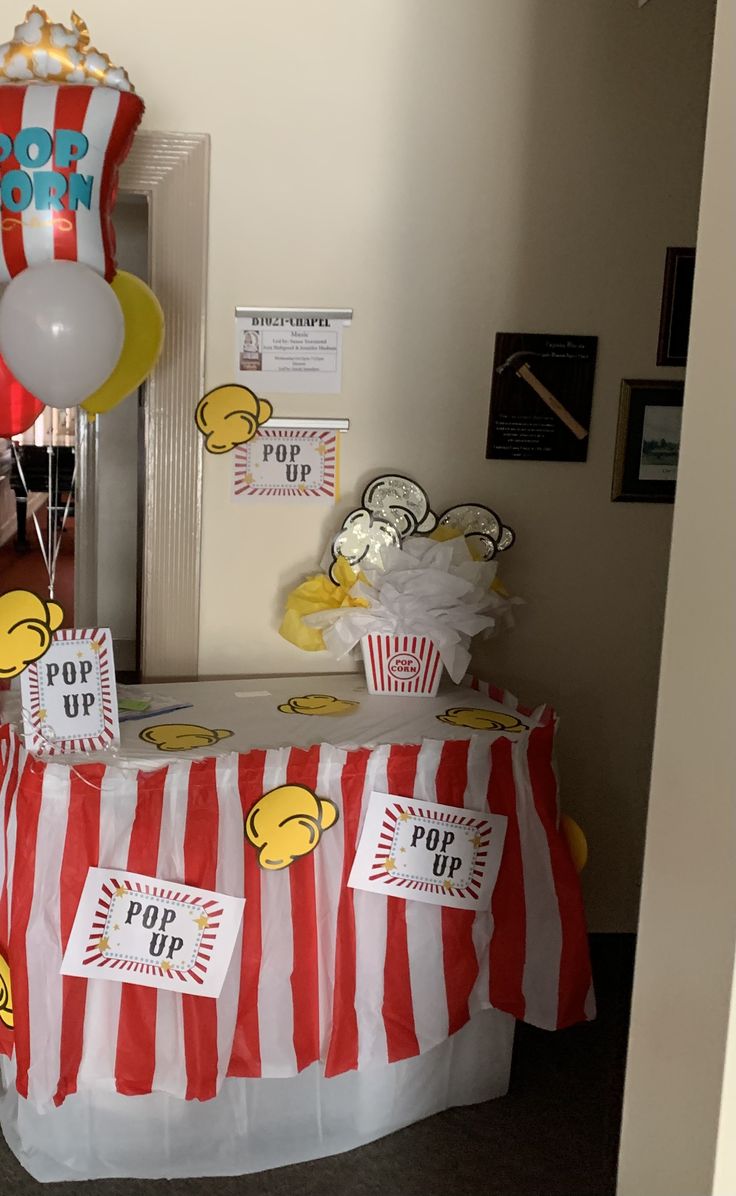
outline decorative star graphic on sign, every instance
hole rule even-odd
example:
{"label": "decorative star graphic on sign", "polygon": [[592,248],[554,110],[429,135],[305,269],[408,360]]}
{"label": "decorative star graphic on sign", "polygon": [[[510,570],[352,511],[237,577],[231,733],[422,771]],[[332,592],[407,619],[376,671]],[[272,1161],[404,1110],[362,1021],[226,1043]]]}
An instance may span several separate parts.
{"label": "decorative star graphic on sign", "polygon": [[386,871],[390,872],[396,868],[395,860],[388,856],[384,863],[384,867]]}
{"label": "decorative star graphic on sign", "polygon": [[209,922],[207,915],[202,914],[198,917],[192,920],[201,928],[199,929],[204,929],[208,926]]}
{"label": "decorative star graphic on sign", "polygon": [[168,960],[164,960],[160,966],[164,972],[168,972],[171,968],[171,964]]}
{"label": "decorative star graphic on sign", "polygon": [[91,652],[98,653],[102,650],[102,644],[97,641],[93,641],[90,645]]}
{"label": "decorative star graphic on sign", "polygon": [[96,945],[99,952],[104,953],[108,950],[109,946],[109,939],[103,935]]}
{"label": "decorative star graphic on sign", "polygon": [[411,816],[407,811],[403,811],[399,816],[399,821],[404,822],[410,820]]}
{"label": "decorative star graphic on sign", "polygon": [[120,885],[115,892],[115,896],[120,897],[124,896],[129,892],[126,888]]}
{"label": "decorative star graphic on sign", "polygon": [[481,846],[482,842],[482,838],[477,832],[471,840],[472,844],[476,849]]}

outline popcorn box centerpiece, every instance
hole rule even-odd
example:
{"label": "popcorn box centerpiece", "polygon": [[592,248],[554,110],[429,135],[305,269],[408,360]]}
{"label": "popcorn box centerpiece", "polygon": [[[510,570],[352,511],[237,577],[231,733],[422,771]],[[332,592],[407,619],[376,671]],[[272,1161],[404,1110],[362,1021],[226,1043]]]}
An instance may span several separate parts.
{"label": "popcorn box centerpiece", "polygon": [[398,694],[431,697],[436,695],[442,674],[442,665],[439,652],[432,640],[424,636],[372,634],[362,637],[361,644],[368,689],[371,694]]}

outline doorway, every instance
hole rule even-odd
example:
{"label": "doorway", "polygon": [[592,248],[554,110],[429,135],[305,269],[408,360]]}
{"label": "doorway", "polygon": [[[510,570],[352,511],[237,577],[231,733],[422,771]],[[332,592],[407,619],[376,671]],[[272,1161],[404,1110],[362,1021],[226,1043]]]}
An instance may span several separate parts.
{"label": "doorway", "polygon": [[[75,607],[83,624],[111,628],[117,677],[126,683],[140,680],[141,664],[140,626],[143,522],[141,514],[145,507],[145,471],[143,467],[145,430],[144,410],[146,383],[134,394],[127,397],[108,412],[91,421],[83,414],[78,422],[77,443],[80,457],[87,455],[88,475],[93,462],[95,485],[79,485],[75,574]],[[115,209],[118,267],[149,282],[149,211],[145,196],[122,195]]]}

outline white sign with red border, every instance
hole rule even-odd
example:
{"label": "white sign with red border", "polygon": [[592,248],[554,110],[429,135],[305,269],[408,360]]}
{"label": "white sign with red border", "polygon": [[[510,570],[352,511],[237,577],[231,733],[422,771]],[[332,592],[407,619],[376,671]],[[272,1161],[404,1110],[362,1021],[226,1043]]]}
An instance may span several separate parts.
{"label": "white sign with red border", "polygon": [[260,430],[252,440],[235,448],[234,455],[233,478],[233,496],[236,500],[251,499],[297,499],[333,501],[338,497],[338,432],[334,430],[312,430],[296,428],[283,428],[273,429],[266,427]]}
{"label": "white sign with red border", "polygon": [[504,816],[478,813],[464,809],[373,792],[370,799],[355,859],[348,883],[350,887],[434,904],[466,909],[488,908],[502,858],[507,820]]}
{"label": "white sign with red border", "polygon": [[62,963],[61,974],[130,983],[208,997],[219,996],[230,962],[243,915],[244,899],[221,894],[120,870],[90,867]]}
{"label": "white sign with red border", "polygon": [[108,628],[62,630],[55,632],[49,651],[20,674],[25,738],[29,751],[52,755],[99,751],[119,742],[119,726],[112,635]]}

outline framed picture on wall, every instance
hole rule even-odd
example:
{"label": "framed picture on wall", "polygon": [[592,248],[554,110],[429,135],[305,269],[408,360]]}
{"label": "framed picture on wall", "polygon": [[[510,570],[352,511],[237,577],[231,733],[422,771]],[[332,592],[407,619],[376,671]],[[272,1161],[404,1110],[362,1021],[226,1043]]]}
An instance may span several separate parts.
{"label": "framed picture on wall", "polygon": [[613,501],[646,502],[674,502],[679,454],[684,385],[682,381],[641,380],[623,379],[621,385],[618,422],[611,497]]}
{"label": "framed picture on wall", "polygon": [[668,247],[666,253],[660,323],[656,362],[658,366],[682,366],[686,365],[692,300],[695,260],[695,247]]}

